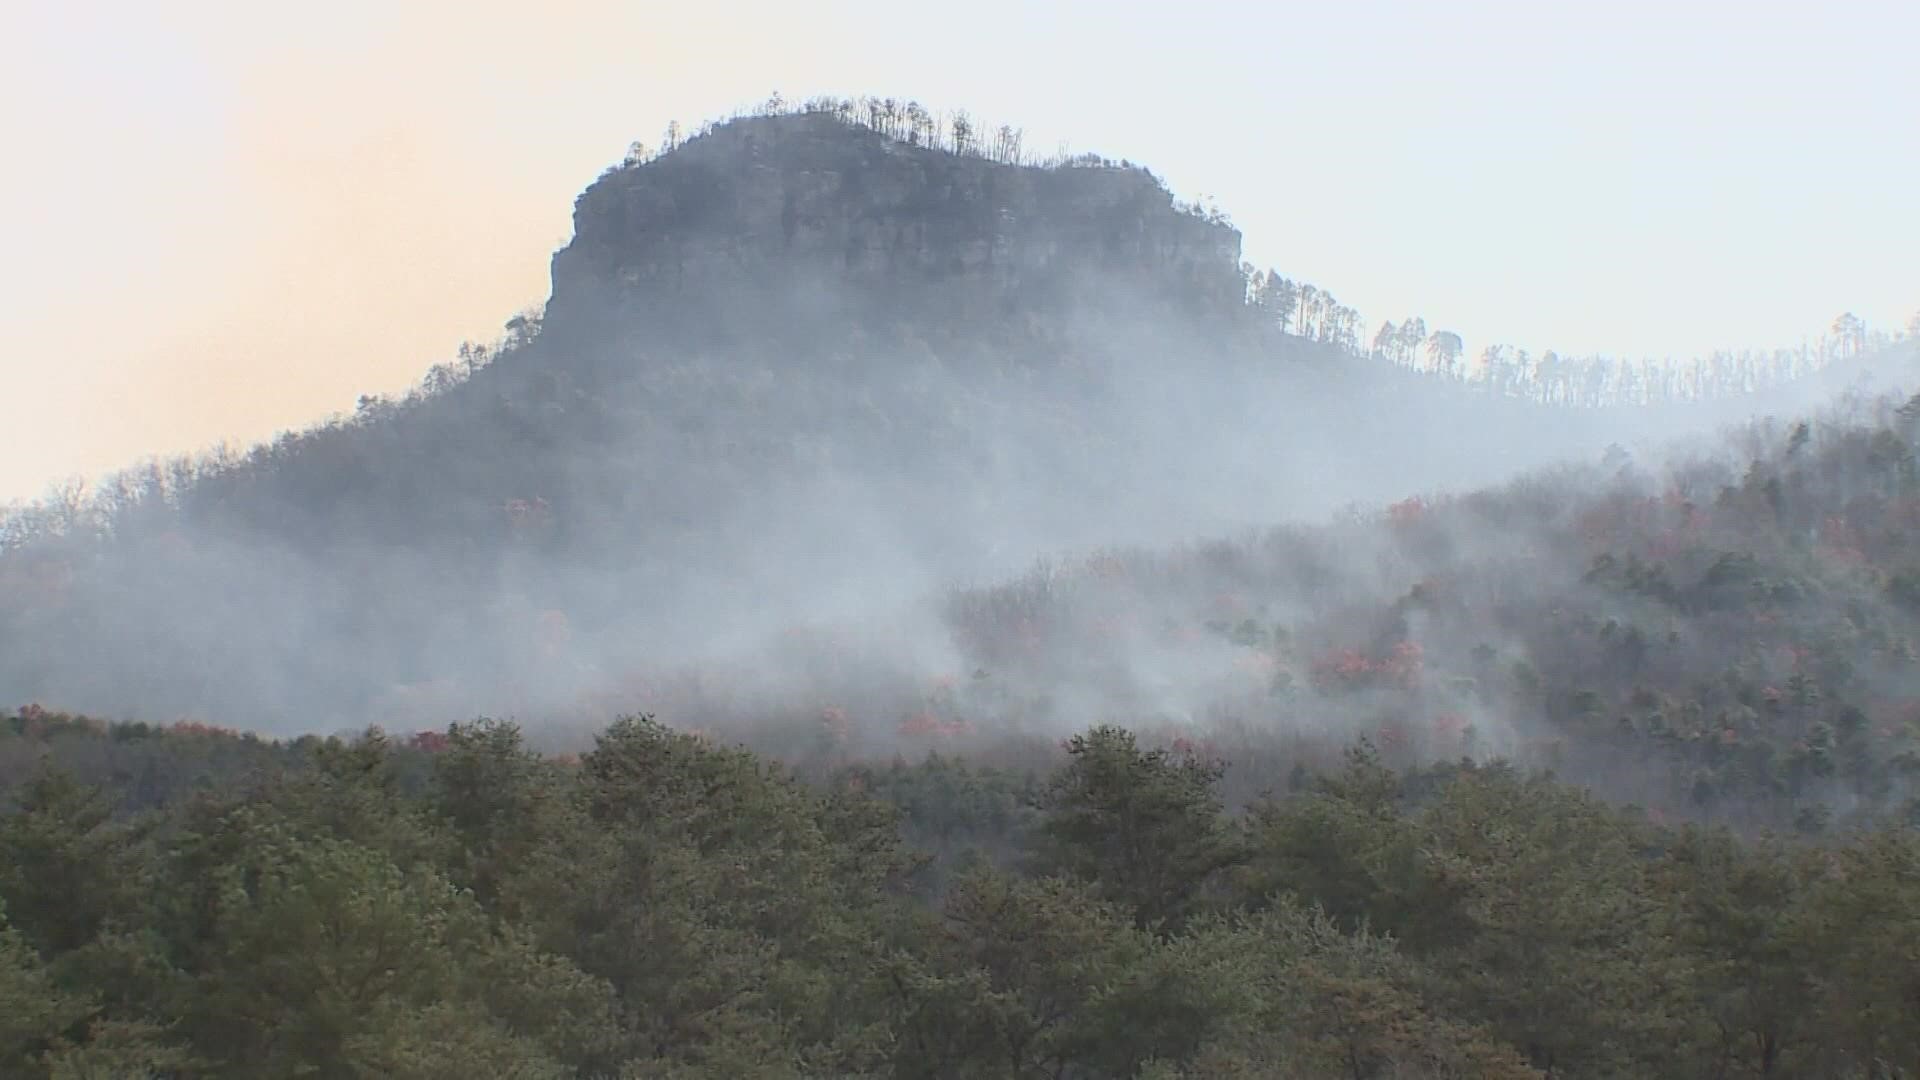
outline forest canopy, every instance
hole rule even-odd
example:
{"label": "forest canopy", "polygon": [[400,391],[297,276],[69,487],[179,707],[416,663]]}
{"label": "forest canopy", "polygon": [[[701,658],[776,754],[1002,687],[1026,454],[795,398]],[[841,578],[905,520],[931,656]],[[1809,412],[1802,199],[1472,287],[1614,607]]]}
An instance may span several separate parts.
{"label": "forest canopy", "polygon": [[512,724],[482,720],[401,741],[382,734],[278,744],[213,731],[161,731],[34,713],[0,722],[9,803],[0,819],[0,1068],[7,1076],[776,1077],[1496,1077],[1901,1076],[1920,1056],[1912,1010],[1920,935],[1920,833],[1901,823],[1800,840],[1660,823],[1539,774],[1470,761],[1397,772],[1362,742],[1330,771],[1303,772],[1238,813],[1223,810],[1218,762],[1108,726],[1079,733],[1044,774],[930,758],[846,767],[808,781],[756,755],[636,717],[613,723],[577,758],[532,754]]}

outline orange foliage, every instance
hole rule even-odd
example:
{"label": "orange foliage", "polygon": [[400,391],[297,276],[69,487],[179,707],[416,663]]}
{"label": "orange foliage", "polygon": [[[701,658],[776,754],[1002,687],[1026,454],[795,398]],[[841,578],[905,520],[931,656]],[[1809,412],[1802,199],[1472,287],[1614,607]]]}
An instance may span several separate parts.
{"label": "orange foliage", "polygon": [[430,754],[441,753],[449,747],[450,741],[444,732],[428,730],[417,732],[410,737],[407,744],[411,749]]}
{"label": "orange foliage", "polygon": [[1310,678],[1316,688],[1324,692],[1358,689],[1369,686],[1385,684],[1406,688],[1417,682],[1423,669],[1423,655],[1420,645],[1410,641],[1403,641],[1394,647],[1387,657],[1378,660],[1358,649],[1338,650],[1315,659],[1310,666]]}

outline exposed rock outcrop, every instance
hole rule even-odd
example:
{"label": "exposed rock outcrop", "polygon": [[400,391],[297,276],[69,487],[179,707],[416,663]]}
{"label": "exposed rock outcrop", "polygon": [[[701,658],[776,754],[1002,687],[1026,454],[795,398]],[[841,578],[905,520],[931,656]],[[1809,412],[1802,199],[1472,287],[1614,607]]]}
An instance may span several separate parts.
{"label": "exposed rock outcrop", "polygon": [[904,143],[823,114],[738,119],[651,162],[610,171],[576,200],[574,240],[554,257],[550,326],[612,307],[629,311],[707,306],[729,293],[789,284],[796,300],[818,303],[823,293],[919,312],[925,306],[968,317],[1063,301],[1098,301],[1095,291],[1195,310],[1229,310],[1241,303],[1240,234],[1228,225],[1176,207],[1169,191],[1145,169],[1127,166],[1020,166]]}

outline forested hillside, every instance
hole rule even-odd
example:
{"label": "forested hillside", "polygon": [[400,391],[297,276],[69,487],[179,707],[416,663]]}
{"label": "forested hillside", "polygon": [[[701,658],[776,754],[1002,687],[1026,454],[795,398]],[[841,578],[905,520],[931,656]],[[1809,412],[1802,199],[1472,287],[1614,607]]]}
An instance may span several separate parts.
{"label": "forested hillside", "polygon": [[1809,422],[1755,424],[1713,448],[1640,465],[1620,451],[1592,465],[1562,467],[1476,494],[1416,497],[1328,524],[1166,549],[1113,549],[1043,565],[1003,584],[950,590],[936,609],[794,630],[721,663],[638,665],[574,708],[544,713],[536,738],[564,750],[609,714],[640,709],[756,746],[812,772],[855,760],[937,750],[1008,762],[1047,751],[1055,735],[1098,721],[1120,722],[1228,759],[1224,792],[1240,806],[1296,764],[1327,765],[1363,736],[1394,766],[1496,757],[1546,769],[1670,816],[1814,832],[1843,821],[1909,815],[1920,762],[1919,498],[1920,399],[1858,399]]}
{"label": "forested hillside", "polygon": [[[1625,375],[1567,384],[1556,365],[1539,367],[1538,393],[1506,380],[1465,380],[1448,336],[1432,335],[1447,374],[1403,365],[1411,322],[1371,357],[1327,329],[1358,318],[1329,296],[1239,263],[1239,236],[1218,213],[1183,206],[1144,168],[1090,157],[1031,163],[1012,134],[986,141],[903,108],[819,103],[800,113],[746,116],[611,170],[578,199],[573,242],[556,255],[546,310],[516,317],[496,347],[468,346],[405,400],[363,398],[356,413],[248,450],[155,464],[20,510],[0,522],[0,698],[128,718],[207,721],[276,732],[432,725],[482,712],[533,715],[619,694],[641,670],[729,658],[795,626],[875,617],[960,582],[1006,578],[1042,556],[1114,545],[1169,545],[1287,521],[1321,521],[1340,507],[1498,482],[1531,465],[1709,426],[1731,414],[1708,402],[1575,407],[1646,398]],[[1758,369],[1715,367],[1743,387]],[[936,636],[916,651],[951,652]]]}
{"label": "forested hillside", "polygon": [[0,515],[0,1076],[34,1078],[918,1078],[1477,1078],[1920,1077],[1920,353],[1846,315],[1818,345],[1657,367],[1468,345],[1418,317],[1367,325],[1326,290],[1241,263],[1239,233],[1132,163],[1026,153],[1018,132],[887,100],[770,106],[632,156],[582,193],[547,303],[395,398],[254,448],[155,464]]}
{"label": "forested hillside", "polygon": [[1234,815],[1223,812],[1218,766],[1188,749],[1151,748],[1120,728],[1096,728],[1067,741],[1059,766],[1037,776],[947,760],[847,767],[808,785],[761,758],[640,719],[618,721],[577,758],[532,755],[511,725],[481,721],[398,744],[378,735],[277,745],[217,732],[105,725],[29,711],[0,723],[8,806],[0,824],[0,1070],[10,1077],[1154,1077],[1899,1077],[1920,1068],[1914,958],[1920,954],[1920,833],[1899,824],[1798,841],[1663,824],[1511,766],[1463,763],[1396,773],[1367,746]]}

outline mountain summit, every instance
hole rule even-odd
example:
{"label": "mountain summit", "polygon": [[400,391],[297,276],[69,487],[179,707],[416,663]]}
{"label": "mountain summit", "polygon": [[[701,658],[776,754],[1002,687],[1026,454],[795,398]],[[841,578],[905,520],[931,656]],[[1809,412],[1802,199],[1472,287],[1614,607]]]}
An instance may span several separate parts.
{"label": "mountain summit", "polygon": [[[1320,301],[1313,336],[1285,332],[1291,310],[1241,267],[1239,234],[1219,216],[1183,205],[1145,168],[1088,157],[1030,164],[1005,130],[984,153],[957,120],[945,135],[912,107],[855,124],[845,103],[799,114],[743,117],[610,170],[577,199],[574,239],[554,257],[546,312],[516,319],[497,348],[468,348],[403,400],[363,399],[357,412],[238,454],[158,465],[117,476],[95,500],[45,504],[0,525],[0,701],[40,701],[99,714],[186,715],[267,730],[432,722],[482,712],[542,712],[576,704],[640,666],[737,656],[781,629],[838,619],[862,624],[959,583],[1008,575],[1053,552],[1180,543],[1434,489],[1479,486],[1567,454],[1590,456],[1639,429],[1675,432],[1673,418],[1552,409],[1352,354],[1353,311]],[[951,663],[960,650],[937,624],[908,642],[906,663]]]}
{"label": "mountain summit", "polygon": [[1021,165],[904,142],[824,112],[736,119],[651,161],[611,170],[577,199],[574,240],[554,257],[550,318],[557,324],[612,308],[714,311],[746,291],[774,290],[781,317],[817,305],[829,288],[852,309],[882,304],[892,311],[960,318],[999,316],[1092,300],[1118,289],[1211,313],[1239,308],[1245,295],[1238,232],[1218,219],[1177,207],[1170,192],[1144,168],[1092,159],[1054,168]]}

